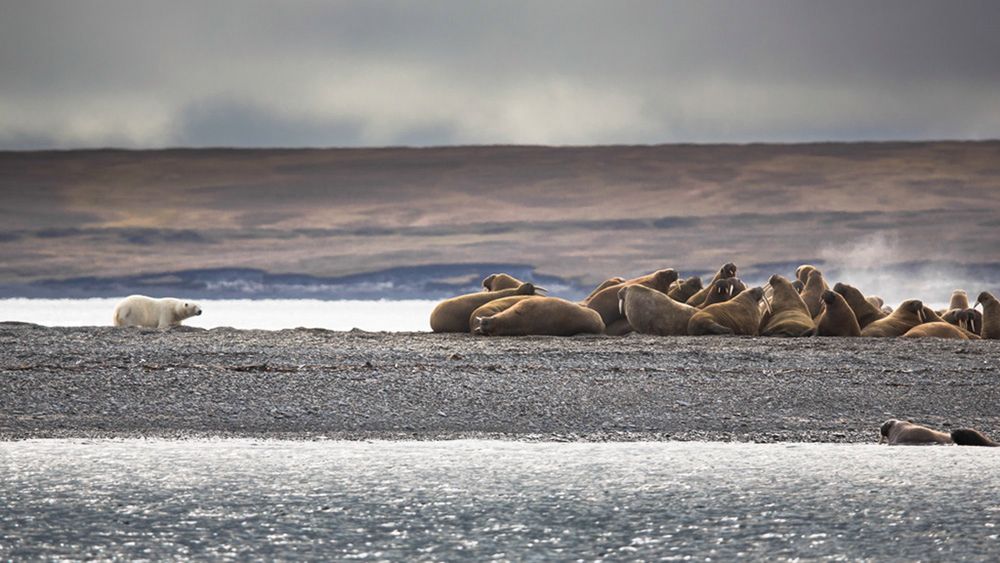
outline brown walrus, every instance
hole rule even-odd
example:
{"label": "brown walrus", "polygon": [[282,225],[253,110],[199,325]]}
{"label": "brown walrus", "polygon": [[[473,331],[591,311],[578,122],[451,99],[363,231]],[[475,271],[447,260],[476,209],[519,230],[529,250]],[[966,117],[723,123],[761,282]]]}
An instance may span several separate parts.
{"label": "brown walrus", "polygon": [[981,335],[983,339],[1000,339],[1000,302],[990,292],[984,291],[977,297],[977,305],[981,304],[983,307],[982,328]]}
{"label": "brown walrus", "polygon": [[888,443],[888,445],[920,445],[949,444],[953,443],[950,434],[934,430],[930,428],[906,421],[891,419],[884,422],[880,429],[880,443]]}
{"label": "brown walrus", "polygon": [[697,276],[693,276],[674,284],[666,295],[676,301],[684,303],[694,295],[703,289],[702,279]]}
{"label": "brown walrus", "polygon": [[805,286],[805,284],[800,280],[796,279],[792,281],[792,285],[796,292],[801,294]]}
{"label": "brown walrus", "polygon": [[770,311],[764,314],[761,321],[760,336],[783,336],[796,337],[801,336],[815,327],[813,320],[805,303],[789,281],[780,275],[774,274],[768,281],[773,291],[770,303]]}
{"label": "brown walrus", "polygon": [[964,340],[973,339],[979,339],[978,336],[949,323],[942,321],[934,321],[920,324],[907,331],[903,336],[909,338],[920,338],[931,337],[947,339],[960,339]]}
{"label": "brown walrus", "polygon": [[803,284],[803,287],[806,283],[810,272],[817,269],[816,267],[810,264],[804,264],[796,268],[795,274],[795,278]]}
{"label": "brown walrus", "polygon": [[885,305],[884,299],[879,296],[874,295],[868,296],[865,299],[875,307],[882,310]]}
{"label": "brown walrus", "polygon": [[598,312],[576,303],[553,297],[534,297],[519,302],[504,311],[488,317],[477,317],[476,334],[492,336],[518,336],[535,335],[568,336],[584,333],[600,334],[605,328]]}
{"label": "brown walrus", "polygon": [[580,304],[584,304],[602,290],[612,286],[619,285],[627,281],[623,278],[618,276],[607,279],[596,287]]}
{"label": "brown walrus", "polygon": [[973,446],[1000,447],[998,443],[992,440],[979,431],[971,428],[961,428],[953,430],[949,433],[942,432],[907,421],[891,419],[883,423],[880,429],[880,443],[887,443],[891,445],[923,445],[954,444],[962,446]]}
{"label": "brown walrus", "polygon": [[955,309],[950,309],[941,316],[944,321],[980,336],[982,332],[982,321],[983,317],[981,312],[973,308],[967,308],[963,310]]}
{"label": "brown walrus", "polygon": [[891,315],[873,322],[863,328],[861,332],[861,337],[896,337],[901,336],[914,327],[925,322],[924,304],[919,300],[913,299],[903,302]]}
{"label": "brown walrus", "polygon": [[855,314],[856,319],[860,327],[863,329],[869,324],[879,319],[886,317],[887,314],[867,301],[862,293],[852,286],[842,283],[837,283],[832,289],[843,297]]}
{"label": "brown walrus", "polygon": [[481,282],[486,291],[498,291],[508,289],[515,289],[525,283],[505,273],[495,273],[488,276]]}
{"label": "brown walrus", "polygon": [[[635,331],[627,319],[623,317],[618,319],[610,324],[605,326],[604,334],[610,336],[624,336]],[[629,288],[633,286],[625,286]],[[645,286],[637,286],[641,288]]]}
{"label": "brown walrus", "polygon": [[824,306],[824,310],[816,320],[816,327],[812,334],[816,336],[829,337],[861,337],[861,330],[854,313],[842,295],[830,290],[825,290],[821,296]]}
{"label": "brown walrus", "polygon": [[731,300],[709,306],[697,312],[692,316],[688,326],[688,333],[693,336],[715,334],[757,335],[761,318],[760,303],[763,297],[764,291],[760,286],[742,292]]}
{"label": "brown walrus", "polygon": [[800,295],[804,303],[805,303],[812,318],[816,318],[822,311],[823,304],[821,298],[823,291],[829,289],[821,271],[814,268],[808,272],[804,288]]}
{"label": "brown walrus", "polygon": [[686,303],[696,307],[702,304],[705,300],[710,289],[714,283],[722,279],[735,277],[737,272],[737,268],[735,264],[731,263],[724,264],[707,285],[688,299]]}
{"label": "brown walrus", "polygon": [[737,286],[735,282],[738,278],[727,278],[715,281],[709,289],[710,290],[701,304],[696,307],[699,309],[703,309],[708,306],[717,303],[728,301],[737,294],[736,288]]}
{"label": "brown walrus", "polygon": [[625,286],[619,290],[620,303],[626,319],[633,329],[638,333],[665,336],[679,336],[688,334],[688,324],[691,318],[698,309],[670,298],[658,291],[639,285]]}
{"label": "brown walrus", "polygon": [[476,317],[482,317],[491,316],[503,311],[511,307],[518,302],[534,297],[534,295],[517,295],[493,300],[475,309],[470,315],[468,320],[469,328],[469,332],[474,332],[477,325]]}
{"label": "brown walrus", "polygon": [[472,312],[479,307],[493,300],[516,295],[534,295],[536,290],[534,285],[526,282],[516,288],[496,291],[486,291],[459,296],[445,300],[438,304],[431,313],[430,324],[433,332],[467,332],[469,328],[469,319]]}
{"label": "brown walrus", "polygon": [[964,310],[970,308],[967,292],[961,289],[957,289],[953,291],[950,300],[948,310]]}
{"label": "brown walrus", "polygon": [[679,278],[676,271],[672,269],[664,269],[653,273],[629,280],[621,284],[608,287],[600,291],[584,304],[599,313],[605,326],[609,326],[619,319],[623,318],[619,305],[618,291],[624,286],[633,285],[641,285],[666,293],[673,282]]}

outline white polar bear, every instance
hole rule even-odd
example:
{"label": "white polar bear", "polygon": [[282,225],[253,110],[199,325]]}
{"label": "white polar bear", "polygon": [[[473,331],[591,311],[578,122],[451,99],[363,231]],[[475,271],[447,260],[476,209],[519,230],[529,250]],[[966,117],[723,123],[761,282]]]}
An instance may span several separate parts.
{"label": "white polar bear", "polygon": [[122,300],[116,307],[114,313],[114,326],[133,326],[163,328],[179,325],[183,319],[202,314],[201,308],[195,303],[172,298],[164,298],[158,299],[140,295],[132,295]]}

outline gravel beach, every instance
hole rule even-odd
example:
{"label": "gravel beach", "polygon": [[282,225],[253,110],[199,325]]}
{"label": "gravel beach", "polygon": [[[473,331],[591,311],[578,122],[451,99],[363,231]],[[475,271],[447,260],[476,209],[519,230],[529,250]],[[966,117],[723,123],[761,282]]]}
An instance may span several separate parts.
{"label": "gravel beach", "polygon": [[874,442],[883,419],[903,418],[945,429],[967,425],[1000,437],[1000,342],[890,339],[793,339],[724,337],[540,337],[492,339],[467,335],[347,332],[306,329],[272,331],[178,328],[166,331],[101,327],[58,328],[0,322],[0,438],[255,437],[298,439],[446,439],[463,437],[566,441],[705,440],[769,442]]}

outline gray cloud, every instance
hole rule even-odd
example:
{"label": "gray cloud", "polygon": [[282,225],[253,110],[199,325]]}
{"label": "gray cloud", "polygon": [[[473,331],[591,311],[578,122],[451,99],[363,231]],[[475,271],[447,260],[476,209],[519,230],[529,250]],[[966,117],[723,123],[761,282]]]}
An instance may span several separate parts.
{"label": "gray cloud", "polygon": [[528,143],[563,144],[960,138],[1000,138],[1000,36],[990,27],[1000,19],[1000,4],[989,0],[950,3],[915,0],[812,2],[770,0],[675,2],[470,2],[463,0],[428,2],[359,1],[349,2],[237,0],[198,2],[0,0],[0,148],[214,146],[333,146]]}

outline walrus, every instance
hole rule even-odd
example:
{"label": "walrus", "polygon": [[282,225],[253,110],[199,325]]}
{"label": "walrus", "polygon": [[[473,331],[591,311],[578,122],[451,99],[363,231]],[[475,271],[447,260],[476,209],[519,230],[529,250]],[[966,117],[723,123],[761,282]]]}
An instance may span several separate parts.
{"label": "walrus", "polygon": [[885,305],[884,299],[876,295],[868,296],[865,299],[875,307],[881,310]]}
{"label": "walrus", "polygon": [[[610,324],[605,326],[604,334],[610,336],[624,336],[635,331],[627,319],[623,317],[618,319]],[[633,286],[625,286],[629,288]],[[637,286],[641,288],[645,286]]]}
{"label": "walrus", "polygon": [[795,278],[801,282],[804,286],[806,283],[810,272],[817,269],[816,267],[810,264],[804,264],[796,268],[795,274]]}
{"label": "walrus", "polygon": [[709,306],[695,313],[691,318],[688,325],[688,333],[694,336],[712,334],[722,334],[757,335],[759,329],[761,317],[760,304],[764,294],[763,288],[757,287],[742,292],[731,300]]}
{"label": "walrus", "polygon": [[629,324],[637,333],[665,336],[682,336],[688,334],[688,324],[691,318],[698,309],[689,305],[677,301],[655,290],[639,285],[625,286],[619,290],[620,305]]}
{"label": "walrus", "polygon": [[843,297],[855,314],[855,318],[862,329],[872,322],[888,315],[867,301],[862,293],[852,286],[842,283],[837,283],[832,289]]}
{"label": "walrus", "polygon": [[952,292],[949,304],[948,310],[964,310],[970,308],[967,292],[961,289],[957,289]]}
{"label": "walrus", "polygon": [[924,305],[920,300],[912,299],[903,302],[891,315],[873,322],[864,327],[861,332],[861,337],[896,337],[901,336],[914,327],[925,322]]}
{"label": "walrus", "polygon": [[811,335],[825,337],[861,337],[861,330],[854,313],[842,295],[830,290],[825,290],[821,296],[824,306],[823,311],[815,321],[815,330],[806,332]]}
{"label": "walrus", "polygon": [[469,328],[469,321],[471,313],[481,306],[494,300],[517,295],[535,295],[536,287],[528,281],[515,288],[493,291],[486,291],[458,296],[440,302],[431,313],[430,325],[433,332],[467,332]]}
{"label": "walrus", "polygon": [[949,323],[941,321],[921,323],[907,331],[903,336],[909,338],[918,338],[933,337],[947,339],[960,339],[964,340],[973,339],[979,339],[978,336]]}
{"label": "walrus", "polygon": [[635,285],[642,285],[661,292],[665,295],[672,283],[678,279],[678,273],[673,269],[665,269],[629,280],[621,284],[608,287],[600,291],[584,304],[599,313],[606,327],[623,317],[619,305],[618,291],[624,286]]}
{"label": "walrus", "polygon": [[538,296],[521,301],[506,310],[491,316],[476,318],[477,324],[474,333],[491,336],[517,336],[536,335],[569,336],[584,333],[600,334],[605,327],[599,314],[595,310],[559,298]]}
{"label": "walrus", "polygon": [[486,291],[499,291],[509,289],[515,289],[522,285],[524,282],[513,277],[505,273],[495,273],[488,276],[481,282]]}
{"label": "walrus", "polygon": [[728,301],[737,294],[735,280],[738,278],[726,278],[714,282],[703,302],[695,308],[702,309],[713,304]]}
{"label": "walrus", "polygon": [[977,297],[977,306],[982,304],[983,308],[981,335],[983,339],[1000,339],[1000,303],[990,292],[984,291]]}
{"label": "walrus", "polygon": [[798,337],[816,327],[806,305],[801,297],[787,279],[777,274],[771,276],[768,283],[772,289],[772,295],[770,301],[770,311],[763,315],[759,332],[763,336],[781,336]]}
{"label": "walrus", "polygon": [[174,298],[156,298],[140,295],[130,295],[117,304],[113,314],[113,326],[123,327],[132,326],[154,328],[166,328],[179,325],[185,319],[202,314],[202,309],[195,303]]}
{"label": "walrus", "polygon": [[816,318],[822,312],[822,303],[821,296],[823,292],[829,288],[820,270],[814,268],[808,272],[804,288],[800,295],[804,303],[805,303],[812,318]]}
{"label": "walrus", "polygon": [[948,433],[942,432],[907,421],[891,419],[884,422],[880,429],[880,443],[887,443],[891,445],[922,445],[955,444],[961,446],[973,446],[1000,447],[1000,445],[979,431],[971,428],[963,428],[955,429]]}
{"label": "walrus", "polygon": [[714,283],[722,279],[735,277],[737,272],[737,268],[735,264],[731,263],[727,263],[721,267],[708,284],[689,298],[686,303],[696,307],[702,304],[707,297],[708,292]]}
{"label": "walrus", "polygon": [[694,295],[703,289],[702,279],[697,276],[693,276],[681,281],[675,283],[667,293],[669,297],[681,303],[685,303]]}
{"label": "walrus", "polygon": [[592,298],[598,293],[604,289],[613,286],[622,284],[626,281],[624,278],[615,276],[606,280],[600,284],[583,300],[582,304],[584,304]]}
{"label": "walrus", "polygon": [[507,309],[511,307],[515,304],[526,299],[534,297],[534,295],[516,295],[492,300],[477,308],[471,313],[468,320],[469,326],[469,332],[474,332],[476,325],[476,317],[482,317],[491,316]]}
{"label": "walrus", "polygon": [[796,280],[792,281],[792,285],[796,291],[796,292],[801,294],[805,286],[805,285],[801,280],[795,279]]}
{"label": "walrus", "polygon": [[880,429],[880,443],[888,443],[888,445],[920,445],[949,444],[953,443],[950,434],[934,430],[930,428],[906,421],[891,419],[884,422]]}
{"label": "walrus", "polygon": [[941,316],[944,321],[980,336],[982,333],[982,312],[973,308],[967,308],[963,310],[955,309],[950,309]]}

